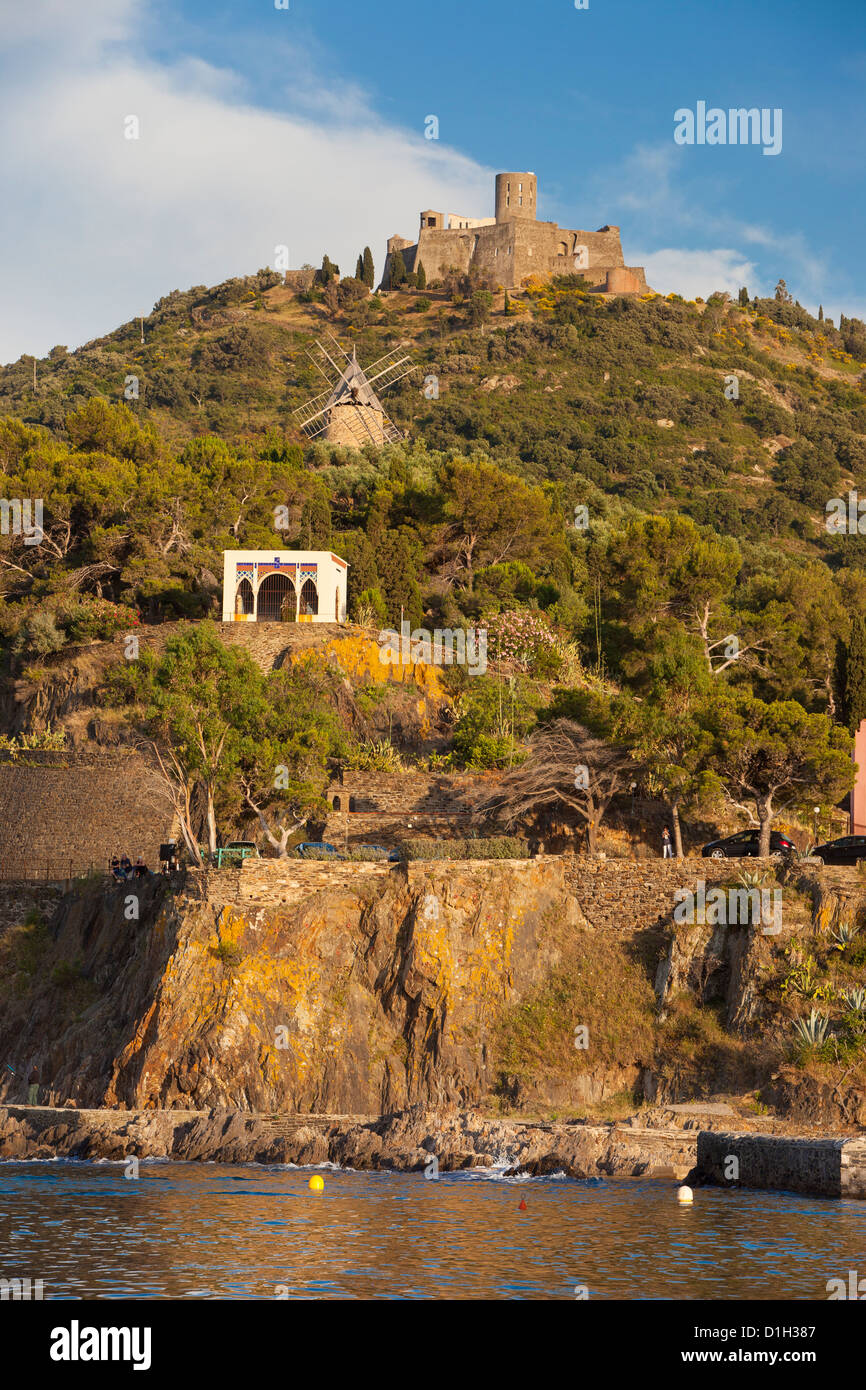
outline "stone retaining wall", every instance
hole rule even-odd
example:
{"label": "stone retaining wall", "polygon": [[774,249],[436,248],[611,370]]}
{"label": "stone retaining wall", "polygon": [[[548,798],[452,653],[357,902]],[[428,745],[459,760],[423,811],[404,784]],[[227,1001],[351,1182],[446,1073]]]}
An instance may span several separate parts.
{"label": "stone retaining wall", "polygon": [[[709,887],[716,884],[735,882],[742,869],[741,861],[722,861],[695,857],[678,860],[600,860],[581,857],[563,856],[566,882],[587,919],[595,926],[626,934],[660,925],[669,919],[676,903],[675,894],[678,889],[696,890],[698,882],[702,880]],[[771,872],[776,866],[775,860],[749,860],[749,868]]]}
{"label": "stone retaining wall", "polygon": [[706,1131],[700,1131],[698,1138],[697,1160],[694,1180],[727,1186],[793,1191],[834,1198],[866,1198],[866,1138],[794,1138]]}
{"label": "stone retaining wall", "polygon": [[91,865],[102,871],[113,853],[127,853],[134,859],[140,852],[151,869],[158,867],[158,844],[171,837],[172,816],[150,764],[141,754],[74,755],[65,753],[28,754],[0,764],[0,874],[27,877],[36,874],[60,879],[87,871]]}

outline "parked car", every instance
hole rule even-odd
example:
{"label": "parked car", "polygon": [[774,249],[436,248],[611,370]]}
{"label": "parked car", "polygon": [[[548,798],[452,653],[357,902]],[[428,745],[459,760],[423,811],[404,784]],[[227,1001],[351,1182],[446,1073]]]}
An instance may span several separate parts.
{"label": "parked car", "polygon": [[344,855],[333,845],[327,842],[304,842],[297,845],[294,850],[295,854],[303,858],[318,859],[332,858],[340,860],[344,859]]}
{"label": "parked car", "polygon": [[[702,857],[723,858],[757,857],[759,846],[759,829],[753,828],[706,844],[702,849]],[[770,841],[770,854],[790,855],[795,852],[796,847],[791,840],[778,831],[772,831]]]}
{"label": "parked car", "polygon": [[358,844],[351,847],[354,850],[370,852],[376,852],[377,856],[389,862],[400,862],[401,855],[398,849],[386,847],[380,845],[366,844]]}
{"label": "parked car", "polygon": [[815,847],[811,850],[812,855],[820,858],[825,864],[834,865],[855,865],[862,859],[866,859],[866,836],[860,835],[849,835],[840,837]]}

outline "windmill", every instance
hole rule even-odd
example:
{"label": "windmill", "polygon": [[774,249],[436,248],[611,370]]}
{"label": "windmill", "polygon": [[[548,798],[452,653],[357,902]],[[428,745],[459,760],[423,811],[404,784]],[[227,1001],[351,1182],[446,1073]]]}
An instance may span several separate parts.
{"label": "windmill", "polygon": [[313,398],[293,412],[297,427],[310,439],[322,436],[329,441],[358,449],[370,442],[378,446],[400,440],[402,434],[386,414],[377,394],[386,390],[417,367],[403,348],[396,348],[373,362],[365,372],[359,363],[353,346],[351,357],[332,334],[328,334],[329,344],[317,340],[314,351],[308,351],[308,355],[316,368],[328,383],[328,390]]}

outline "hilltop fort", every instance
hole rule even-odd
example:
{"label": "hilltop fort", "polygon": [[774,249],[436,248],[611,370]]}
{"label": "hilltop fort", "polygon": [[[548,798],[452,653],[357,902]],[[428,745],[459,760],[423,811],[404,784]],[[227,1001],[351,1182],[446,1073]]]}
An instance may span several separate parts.
{"label": "hilltop fort", "polygon": [[416,271],[422,263],[428,284],[440,279],[452,269],[485,279],[509,289],[519,287],[526,276],[546,277],[580,272],[594,291],[612,294],[636,294],[648,290],[643,267],[625,267],[618,226],[606,225],[594,232],[561,228],[555,222],[537,221],[537,178],[533,172],[505,172],[495,175],[495,217],[475,218],[428,209],[420,212],[420,229],[415,243],[396,234],[389,239],[381,289],[391,288],[391,258],[400,252],[407,271]]}

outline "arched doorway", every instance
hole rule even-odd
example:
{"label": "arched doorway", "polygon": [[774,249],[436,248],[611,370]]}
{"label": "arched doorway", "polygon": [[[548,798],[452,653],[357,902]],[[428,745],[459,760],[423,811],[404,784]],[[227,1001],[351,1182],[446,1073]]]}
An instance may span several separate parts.
{"label": "arched doorway", "polygon": [[254,598],[252,586],[247,578],[242,578],[237,587],[235,605],[235,615],[251,615],[254,611]]}
{"label": "arched doorway", "polygon": [[273,572],[262,581],[258,591],[257,621],[293,621],[295,616],[295,588],[289,576]]}
{"label": "arched doorway", "polygon": [[303,584],[300,595],[300,617],[309,617],[318,615],[318,597],[316,585],[313,580],[307,579]]}

